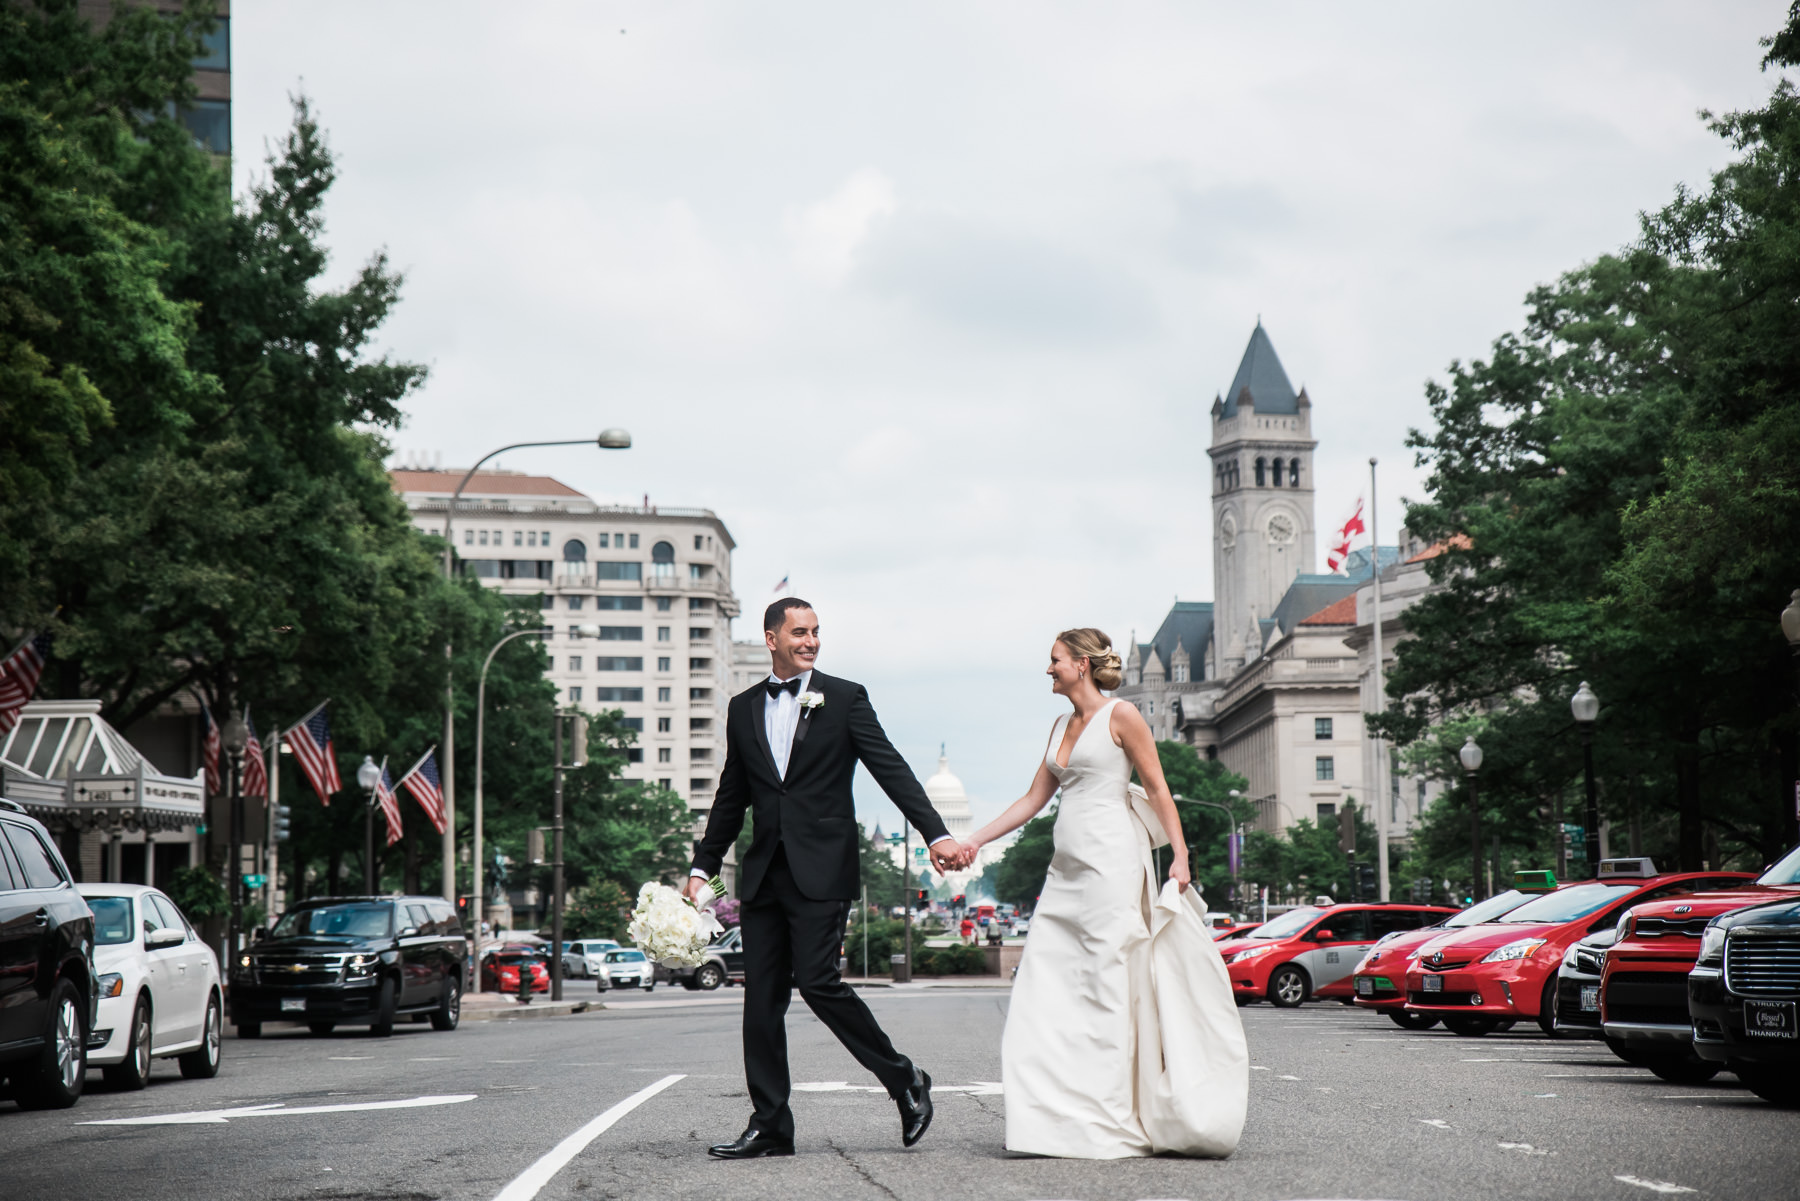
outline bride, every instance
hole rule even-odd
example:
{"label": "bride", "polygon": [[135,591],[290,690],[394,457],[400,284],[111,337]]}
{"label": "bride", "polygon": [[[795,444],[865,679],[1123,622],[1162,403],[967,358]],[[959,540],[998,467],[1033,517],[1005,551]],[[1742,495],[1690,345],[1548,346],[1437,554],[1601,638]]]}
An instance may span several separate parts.
{"label": "bride", "polygon": [[[1064,631],[1053,644],[1048,672],[1054,692],[1070,700],[1073,712],[1058,718],[1029,791],[964,844],[963,857],[1031,820],[1060,790],[1052,859],[1013,988],[1002,1048],[1007,1150],[1054,1157],[1108,1159],[1167,1153],[1222,1157],[1234,1151],[1245,1119],[1248,1067],[1243,1032],[1223,963],[1204,923],[1205,905],[1191,886],[1187,850],[1149,728],[1135,707],[1101,695],[1121,684],[1121,662],[1103,631],[1085,628]],[[1167,842],[1173,854],[1167,881],[1158,889],[1152,847]],[[1128,784],[1134,768],[1143,788]]]}

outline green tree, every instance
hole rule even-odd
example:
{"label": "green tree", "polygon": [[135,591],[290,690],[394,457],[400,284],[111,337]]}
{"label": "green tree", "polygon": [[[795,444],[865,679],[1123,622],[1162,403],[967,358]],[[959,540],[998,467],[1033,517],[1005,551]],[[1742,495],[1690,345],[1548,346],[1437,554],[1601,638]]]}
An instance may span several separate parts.
{"label": "green tree", "polygon": [[860,877],[870,905],[878,907],[884,912],[902,903],[904,886],[901,869],[897,866],[885,846],[877,846],[871,839],[866,829],[859,822],[859,861]]}
{"label": "green tree", "polygon": [[569,896],[565,909],[564,922],[565,936],[570,939],[605,938],[623,943],[634,899],[612,880],[600,880],[586,887],[574,890]]}
{"label": "green tree", "polygon": [[1203,759],[1189,744],[1167,740],[1156,743],[1160,764],[1171,793],[1179,799],[1176,806],[1184,837],[1196,861],[1194,877],[1211,907],[1224,908],[1230,906],[1231,884],[1228,837],[1232,831],[1232,818],[1245,827],[1255,818],[1255,805],[1231,792],[1241,793],[1249,787],[1243,777],[1228,772],[1219,761]]}
{"label": "green tree", "polygon": [[1053,801],[1046,811],[1025,823],[996,866],[995,894],[998,901],[1014,904],[1024,911],[1034,908],[1043,889],[1054,850],[1054,830],[1057,801]]}

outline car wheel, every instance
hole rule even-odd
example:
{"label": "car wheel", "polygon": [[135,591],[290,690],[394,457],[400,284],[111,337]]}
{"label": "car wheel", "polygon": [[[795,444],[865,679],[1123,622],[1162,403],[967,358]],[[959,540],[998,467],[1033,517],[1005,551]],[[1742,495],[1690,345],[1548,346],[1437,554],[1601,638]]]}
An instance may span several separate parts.
{"label": "car wheel", "polygon": [[332,1034],[336,1027],[336,1023],[328,1021],[313,1021],[306,1024],[313,1035],[322,1036]]}
{"label": "car wheel", "polygon": [[1270,979],[1268,995],[1271,1002],[1280,1008],[1295,1008],[1307,1000],[1310,990],[1309,982],[1303,970],[1293,965],[1283,965],[1275,970]]}
{"label": "car wheel", "polygon": [[146,1086],[151,1067],[151,1010],[148,997],[140,996],[134,1008],[128,1029],[127,1055],[121,1063],[103,1068],[103,1076],[109,1085],[117,1089],[129,1091],[141,1090]]}
{"label": "car wheel", "polygon": [[1760,1098],[1778,1106],[1789,1107],[1800,1106],[1800,1076],[1796,1076],[1791,1070],[1775,1070],[1766,1065],[1744,1065],[1733,1066],[1733,1070],[1743,1085]]}
{"label": "car wheel", "polygon": [[1402,1010],[1393,1010],[1388,1013],[1389,1019],[1405,1030],[1420,1031],[1431,1029],[1438,1025],[1440,1020],[1438,1016],[1434,1015],[1412,1013]]}
{"label": "car wheel", "polygon": [[392,1036],[396,1017],[397,991],[393,977],[386,977],[380,981],[375,1006],[375,1015],[369,1029],[370,1037],[385,1038]]}
{"label": "car wheel", "polygon": [[1608,1038],[1604,1040],[1608,1048],[1619,1058],[1625,1062],[1636,1066],[1649,1067],[1649,1057],[1629,1044],[1615,1038]]}
{"label": "car wheel", "polygon": [[653,991],[655,986],[654,980],[647,980],[642,983],[642,987],[644,991],[649,992]]}
{"label": "car wheel", "polygon": [[261,1022],[237,1022],[234,1027],[236,1036],[241,1039],[257,1039],[261,1037],[262,1027]]}
{"label": "car wheel", "polygon": [[1441,1019],[1445,1028],[1452,1033],[1462,1037],[1481,1037],[1494,1032],[1500,1028],[1500,1022],[1493,1018],[1482,1016],[1445,1015]]}
{"label": "car wheel", "polygon": [[1557,975],[1551,974],[1540,997],[1540,1011],[1536,1021],[1546,1036],[1554,1039],[1559,1037],[1555,1024],[1555,1013],[1557,998]]}
{"label": "car wheel", "polygon": [[86,1031],[81,998],[74,984],[65,978],[58,980],[52,990],[46,1016],[43,1047],[34,1057],[35,1061],[22,1075],[16,1094],[17,1103],[23,1109],[61,1109],[74,1105],[81,1096],[86,1070]]}
{"label": "car wheel", "polygon": [[699,990],[712,991],[721,987],[725,982],[725,972],[715,963],[703,963],[697,971],[694,978],[695,985]]}
{"label": "car wheel", "polygon": [[217,1075],[221,1061],[222,1045],[222,1016],[219,1001],[216,995],[209,1000],[204,1022],[202,1043],[199,1048],[178,1057],[178,1063],[183,1076],[189,1079],[210,1079]]}
{"label": "car wheel", "polygon": [[1700,1059],[1690,1054],[1680,1056],[1661,1056],[1650,1059],[1645,1065],[1658,1077],[1672,1084],[1681,1085],[1697,1085],[1713,1079],[1722,1069],[1724,1065]]}
{"label": "car wheel", "polygon": [[460,1007],[461,993],[459,980],[453,976],[446,981],[444,996],[438,1010],[431,1013],[430,1018],[433,1029],[440,1031],[451,1031],[456,1029],[460,1020]]}

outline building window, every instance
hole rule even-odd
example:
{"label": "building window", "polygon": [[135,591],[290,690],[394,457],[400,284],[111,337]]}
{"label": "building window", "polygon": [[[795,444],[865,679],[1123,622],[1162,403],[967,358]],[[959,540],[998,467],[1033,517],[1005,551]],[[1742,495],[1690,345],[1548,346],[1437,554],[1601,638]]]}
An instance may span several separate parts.
{"label": "building window", "polygon": [[697,792],[709,791],[712,786],[712,781],[709,776],[708,778],[690,778],[690,790]]}
{"label": "building window", "polygon": [[527,531],[526,536],[526,545],[534,547],[537,545],[537,531]]}
{"label": "building window", "polygon": [[701,597],[690,597],[688,603],[689,612],[704,611],[710,612],[714,606],[711,598]]}
{"label": "building window", "polygon": [[712,749],[708,747],[695,747],[690,749],[689,753],[691,762],[703,762],[710,761],[712,757]]}
{"label": "building window", "polygon": [[659,656],[657,659],[657,671],[666,673],[672,671],[672,658],[668,656]]}
{"label": "building window", "polygon": [[641,611],[643,607],[643,596],[598,596],[593,598],[595,602],[595,609],[622,611]]}
{"label": "building window", "polygon": [[712,727],[712,718],[690,718],[689,727],[691,732],[707,733],[711,731]]}
{"label": "building window", "polygon": [[1333,719],[1328,717],[1314,719],[1314,735],[1316,740],[1331,740],[1333,736]]}
{"label": "building window", "polygon": [[577,539],[571,539],[566,541],[563,547],[562,557],[565,562],[586,562],[588,555],[586,544]]}
{"label": "building window", "polygon": [[672,730],[672,719],[669,717],[659,717],[657,720],[657,732],[662,733],[670,733]]}
{"label": "building window", "polygon": [[540,594],[540,608],[544,610],[552,610],[554,607],[554,597],[548,593]]}
{"label": "building window", "polygon": [[651,549],[652,574],[654,578],[669,578],[674,575],[675,559],[675,551],[671,542],[659,541]]}
{"label": "building window", "polygon": [[694,657],[690,659],[689,671],[703,671],[710,670],[711,666],[711,662],[710,658],[702,658]]}
{"label": "building window", "polygon": [[642,580],[642,564],[637,562],[599,562],[595,564],[596,578],[602,580],[614,580],[637,581]]}
{"label": "building window", "polygon": [[689,691],[690,702],[703,702],[710,701],[711,697],[711,690],[708,688],[690,688]]}
{"label": "building window", "polygon": [[1316,816],[1318,824],[1322,826],[1329,822],[1335,821],[1336,815],[1336,804],[1331,802],[1321,802],[1316,804]]}
{"label": "building window", "polygon": [[582,696],[583,690],[581,686],[571,686],[567,690],[568,701],[573,704],[578,704],[582,702]]}
{"label": "building window", "polygon": [[659,687],[657,690],[657,701],[660,703],[668,703],[672,701],[672,690],[668,687]]}
{"label": "building window", "polygon": [[597,544],[600,549],[610,549],[610,534],[602,532],[597,535]]}
{"label": "building window", "polygon": [[635,533],[629,535],[629,547],[635,549],[639,547],[639,535]]}
{"label": "building window", "polygon": [[672,627],[666,626],[657,626],[657,641],[662,642],[670,642],[672,639]]}
{"label": "building window", "polygon": [[703,550],[703,536],[699,535],[695,535],[693,539],[695,552]]}
{"label": "building window", "polygon": [[1335,779],[1335,769],[1334,758],[1330,756],[1317,756],[1315,760],[1315,781],[1330,781]]}
{"label": "building window", "polygon": [[1187,664],[1176,664],[1173,669],[1173,682],[1179,683],[1188,682],[1188,677],[1189,669]]}
{"label": "building window", "polygon": [[478,544],[484,546],[489,545],[489,531],[484,529],[479,531]]}
{"label": "building window", "polygon": [[548,548],[551,544],[551,533],[547,530],[542,530],[539,535],[540,540],[539,545]]}
{"label": "building window", "polygon": [[1272,486],[1277,487],[1282,486],[1283,472],[1283,461],[1278,458],[1272,459]]}
{"label": "building window", "polygon": [[474,545],[474,530],[465,529],[464,541],[465,545]]}
{"label": "building window", "polygon": [[697,581],[710,579],[713,569],[711,565],[699,564],[689,564],[689,579]]}
{"label": "building window", "polygon": [[672,762],[672,749],[667,747],[659,747],[657,750],[657,762],[660,764],[667,764]]}
{"label": "building window", "polygon": [[671,610],[672,600],[675,598],[664,596],[655,597],[657,612],[667,612]]}
{"label": "building window", "polygon": [[598,687],[593,690],[594,695],[593,699],[597,702],[643,702],[643,689],[630,687]]}
{"label": "building window", "polygon": [[214,154],[229,154],[231,149],[230,134],[230,102],[226,100],[200,99],[184,103],[180,109],[180,121],[199,145]]}
{"label": "building window", "polygon": [[203,53],[190,61],[193,67],[224,71],[230,70],[229,37],[229,17],[216,18],[216,27],[212,33],[202,35]]}
{"label": "building window", "polygon": [[594,671],[621,671],[638,672],[643,670],[643,657],[605,656],[595,656],[594,663]]}
{"label": "building window", "polygon": [[1290,475],[1290,487],[1297,488],[1300,486],[1300,460],[1296,458],[1291,460],[1289,465]]}
{"label": "building window", "polygon": [[670,778],[660,778],[658,781],[659,786],[666,790],[673,790],[673,780]]}
{"label": "building window", "polygon": [[571,672],[578,672],[582,670],[582,656],[577,655],[568,657],[567,670]]}
{"label": "building window", "polygon": [[583,597],[579,595],[572,595],[567,597],[567,609],[574,611],[582,610],[583,605]]}
{"label": "building window", "polygon": [[1154,716],[1157,711],[1154,700],[1147,702],[1146,713],[1149,716]]}
{"label": "building window", "polygon": [[689,627],[688,632],[688,638],[691,640],[706,640],[710,638],[712,632],[710,628],[702,627]]}
{"label": "building window", "polygon": [[1266,462],[1263,457],[1259,457],[1255,460],[1254,467],[1254,481],[1256,486],[1260,487],[1265,485],[1265,476]]}
{"label": "building window", "polygon": [[523,546],[523,538],[522,531],[515,530],[513,533],[513,546]]}
{"label": "building window", "polygon": [[600,641],[643,641],[643,626],[601,626],[599,636]]}
{"label": "building window", "polygon": [[642,733],[644,726],[642,717],[628,717],[620,719],[620,724],[622,728],[628,729]]}
{"label": "building window", "polygon": [[643,762],[643,749],[638,747],[630,747],[625,750],[628,763],[639,763]]}

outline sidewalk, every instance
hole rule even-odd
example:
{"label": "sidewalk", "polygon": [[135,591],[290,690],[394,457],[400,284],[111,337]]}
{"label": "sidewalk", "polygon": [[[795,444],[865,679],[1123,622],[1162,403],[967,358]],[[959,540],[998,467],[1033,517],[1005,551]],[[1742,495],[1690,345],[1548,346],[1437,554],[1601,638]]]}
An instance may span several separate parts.
{"label": "sidewalk", "polygon": [[908,991],[930,989],[1011,989],[1012,979],[993,976],[960,976],[920,977],[908,984],[896,984],[888,977],[877,976],[867,977],[844,975],[842,979],[854,987],[865,988],[891,989],[897,991]]}
{"label": "sidewalk", "polygon": [[606,1008],[598,999],[551,1001],[547,997],[535,998],[528,1004],[521,1004],[510,995],[485,992],[478,994],[465,993],[462,998],[461,1018],[465,1021],[477,1021],[562,1016],[600,1010]]}

